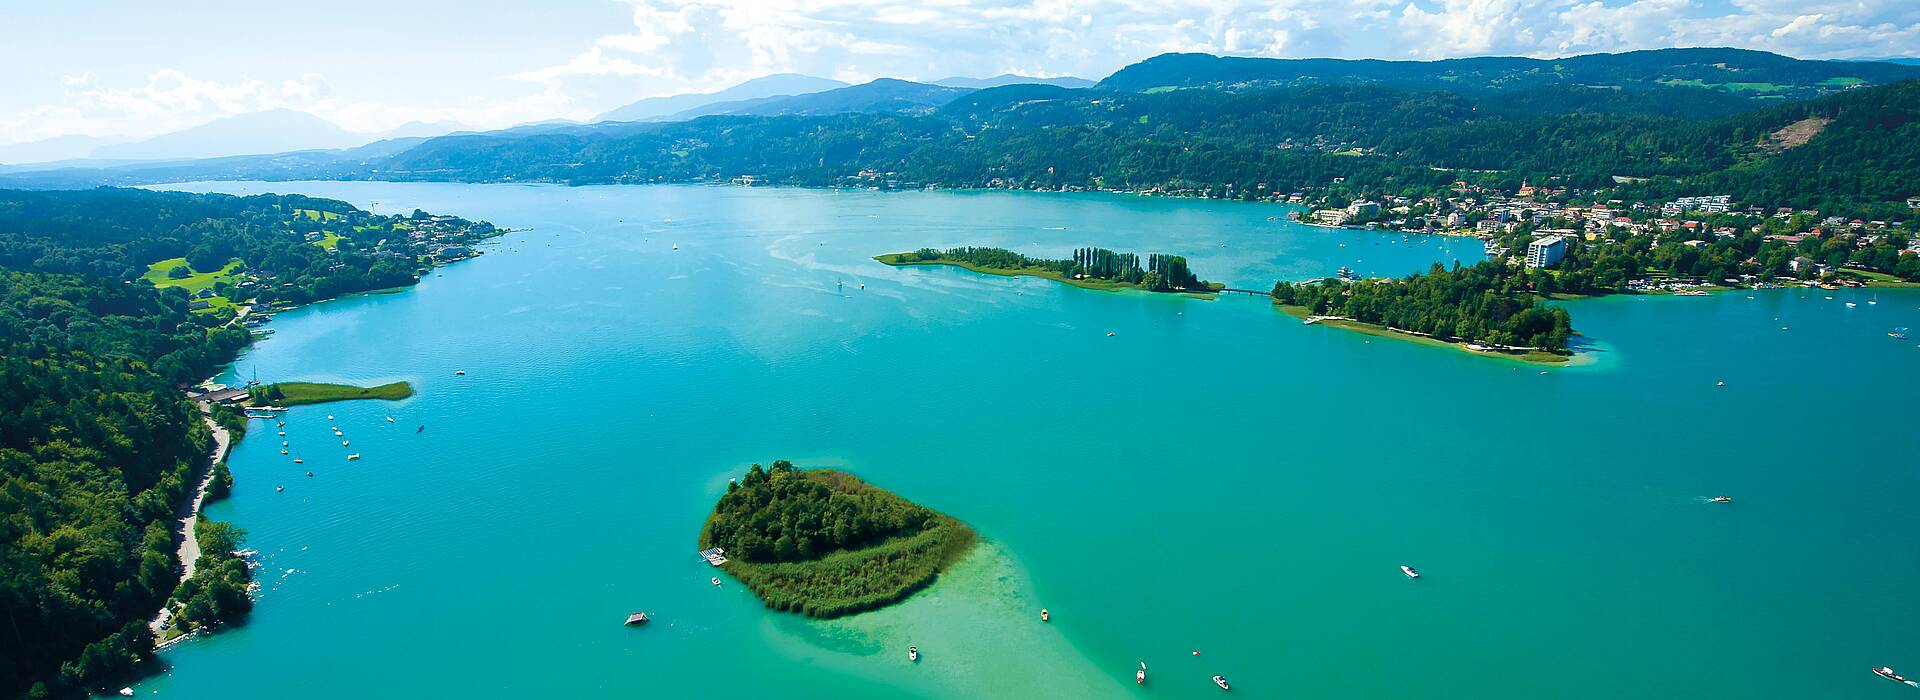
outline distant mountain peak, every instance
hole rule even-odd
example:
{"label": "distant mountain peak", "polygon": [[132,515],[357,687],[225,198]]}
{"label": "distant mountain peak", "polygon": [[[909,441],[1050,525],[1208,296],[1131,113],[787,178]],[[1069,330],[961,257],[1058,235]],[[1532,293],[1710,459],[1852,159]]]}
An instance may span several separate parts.
{"label": "distant mountain peak", "polygon": [[754,78],[721,90],[704,93],[687,93],[642,99],[596,116],[592,121],[646,121],[667,118],[679,113],[718,103],[809,94],[848,86],[842,81],[793,73],[779,73]]}
{"label": "distant mountain peak", "polygon": [[979,78],[957,76],[931,81],[931,84],[953,87],[982,89],[1019,84],[1037,84],[1068,88],[1084,88],[1093,86],[1095,81],[1069,76],[1046,78],[1024,76],[1012,73],[1004,73],[993,77]]}

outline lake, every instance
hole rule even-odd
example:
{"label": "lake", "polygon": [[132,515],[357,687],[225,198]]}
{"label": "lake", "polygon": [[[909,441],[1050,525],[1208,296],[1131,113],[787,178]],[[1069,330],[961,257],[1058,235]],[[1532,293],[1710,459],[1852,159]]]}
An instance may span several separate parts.
{"label": "lake", "polygon": [[[1300,227],[1281,205],[1077,194],[336,182],[173,185],[192,191],[308,193],[390,213],[422,208],[520,229],[404,291],[339,299],[276,316],[275,335],[246,352],[228,378],[416,383],[415,399],[296,407],[286,420],[295,466],[262,422],[232,453],[235,495],[207,512],[246,528],[261,557],[259,606],[245,626],[164,651],[165,673],[135,687],[169,697],[1215,697],[1210,675],[1226,674],[1240,696],[1398,698],[1865,697],[1909,691],[1867,674],[1868,667],[1920,668],[1920,553],[1913,387],[1920,386],[1920,348],[1885,331],[1920,324],[1920,292],[1794,290],[1568,302],[1593,363],[1555,370],[1303,324],[1251,296],[1207,300],[1090,290],[940,267],[888,268],[870,256],[931,246],[992,245],[1052,257],[1082,246],[1186,255],[1200,276],[1255,290],[1352,266],[1364,275],[1397,275],[1481,257],[1478,240]],[[731,475],[776,459],[840,468],[974,525],[986,544],[927,591],[884,610],[825,623],[773,612],[695,556],[698,528]],[[329,427],[338,424],[363,458],[349,463]],[[619,624],[634,609],[656,618],[642,629]],[[1130,682],[1144,660],[1151,684]]]}

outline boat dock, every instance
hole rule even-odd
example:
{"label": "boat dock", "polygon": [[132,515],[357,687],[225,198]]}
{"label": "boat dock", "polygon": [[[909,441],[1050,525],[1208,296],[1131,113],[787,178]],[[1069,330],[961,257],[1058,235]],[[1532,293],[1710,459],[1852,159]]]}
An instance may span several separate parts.
{"label": "boat dock", "polygon": [[712,548],[700,551],[700,556],[704,558],[709,564],[718,567],[728,562],[724,555],[724,550],[720,548]]}

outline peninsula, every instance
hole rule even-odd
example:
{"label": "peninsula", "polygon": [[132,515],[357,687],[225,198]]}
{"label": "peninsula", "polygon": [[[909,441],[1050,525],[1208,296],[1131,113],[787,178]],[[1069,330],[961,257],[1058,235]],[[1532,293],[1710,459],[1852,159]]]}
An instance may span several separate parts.
{"label": "peninsula", "polygon": [[726,557],[711,559],[759,596],[769,608],[821,618],[839,617],[878,608],[897,602],[929,584],[964,555],[977,540],[973,530],[957,520],[873,486],[846,472],[828,469],[799,470],[786,460],[777,460],[768,469],[754,463],[741,478],[731,481],[698,537],[700,548],[720,548]]}
{"label": "peninsula", "polygon": [[1139,256],[1100,248],[1078,248],[1071,259],[1041,259],[1000,248],[982,247],[960,247],[947,250],[925,248],[912,252],[876,256],[875,260],[891,266],[926,265],[950,265],[985,274],[1041,277],[1079,287],[1107,291],[1125,289],[1209,296],[1226,285],[1202,280],[1192,273],[1184,257],[1164,254],[1150,254],[1143,269]]}
{"label": "peninsula", "polygon": [[1281,310],[1304,318],[1311,324],[1321,323],[1382,336],[1444,345],[1541,364],[1564,364],[1572,360],[1567,345],[1573,332],[1568,311],[1547,304],[1516,279],[1522,275],[1502,260],[1449,269],[1435,263],[1428,272],[1395,279],[1330,279],[1300,283],[1278,282],[1272,290],[1273,303]]}
{"label": "peninsula", "polygon": [[415,392],[409,382],[401,381],[370,387],[363,387],[341,384],[309,382],[282,382],[255,387],[249,391],[255,404],[264,402],[284,406],[301,405],[361,399],[400,400],[411,397]]}

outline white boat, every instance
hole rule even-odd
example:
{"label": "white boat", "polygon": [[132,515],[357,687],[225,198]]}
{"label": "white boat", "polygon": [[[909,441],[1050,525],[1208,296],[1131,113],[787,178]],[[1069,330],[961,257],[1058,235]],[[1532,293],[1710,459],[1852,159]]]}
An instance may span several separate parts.
{"label": "white boat", "polygon": [[347,460],[352,461],[358,460],[361,456],[360,453],[352,453],[347,456]]}
{"label": "white boat", "polygon": [[390,416],[386,416],[386,421],[390,423],[396,422],[395,421],[395,420],[392,416],[388,415]]}
{"label": "white boat", "polygon": [[335,420],[335,417],[330,414],[326,416],[327,420],[331,421]]}
{"label": "white boat", "polygon": [[917,662],[920,656],[916,646],[910,646],[908,652],[909,660],[912,662]]}
{"label": "white boat", "polygon": [[1854,302],[1845,302],[1845,306],[1849,308],[1857,308],[1857,304]]}
{"label": "white boat", "polygon": [[118,694],[125,697],[131,697],[135,695],[135,692],[129,687],[124,687],[118,691]]}
{"label": "white boat", "polygon": [[1215,684],[1223,690],[1230,690],[1230,686],[1224,676],[1216,675],[1211,678]]}
{"label": "white boat", "polygon": [[716,577],[711,579],[712,584],[716,586],[721,586],[722,584],[721,580]]}
{"label": "white boat", "polygon": [[1420,574],[1410,566],[1405,565],[1401,565],[1400,568],[1407,577],[1411,579],[1416,579],[1420,578]]}
{"label": "white boat", "polygon": [[1726,504],[1734,502],[1732,498],[1727,496],[1717,496],[1709,499],[1709,502],[1717,504]]}
{"label": "white boat", "polygon": [[342,440],[342,443],[343,447],[348,446],[349,446],[350,442],[350,441],[346,440]]}
{"label": "white boat", "polygon": [[1140,664],[1140,668],[1136,672],[1136,684],[1144,684],[1146,681],[1146,665],[1143,660]]}
{"label": "white boat", "polygon": [[280,450],[280,454],[284,455],[289,454],[289,450],[284,448]]}

